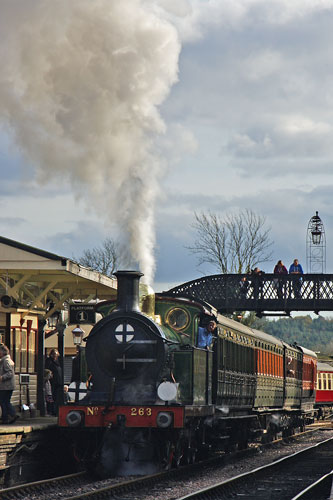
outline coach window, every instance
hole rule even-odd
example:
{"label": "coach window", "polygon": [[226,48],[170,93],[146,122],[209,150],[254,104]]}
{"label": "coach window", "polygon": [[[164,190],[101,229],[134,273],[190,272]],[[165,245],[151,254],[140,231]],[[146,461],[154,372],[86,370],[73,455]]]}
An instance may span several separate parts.
{"label": "coach window", "polygon": [[257,351],[258,355],[257,354],[258,364],[258,373],[262,374],[262,358],[261,353],[262,355],[262,351],[261,349]]}
{"label": "coach window", "polygon": [[326,375],[326,373],[324,373],[323,376],[323,389],[326,390],[327,390]]}
{"label": "coach window", "polygon": [[331,374],[328,374],[328,390],[331,390]]}

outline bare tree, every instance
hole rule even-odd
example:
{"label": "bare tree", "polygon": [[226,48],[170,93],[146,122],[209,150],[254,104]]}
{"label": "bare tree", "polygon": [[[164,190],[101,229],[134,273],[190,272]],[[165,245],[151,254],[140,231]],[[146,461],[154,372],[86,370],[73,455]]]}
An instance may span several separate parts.
{"label": "bare tree", "polygon": [[91,269],[95,270],[108,276],[112,276],[117,269],[121,266],[127,266],[130,260],[127,252],[121,245],[110,238],[106,238],[102,243],[100,247],[96,247],[84,250],[82,256],[74,259],[80,264]]}
{"label": "bare tree", "polygon": [[193,226],[197,233],[197,235],[193,246],[188,248],[192,253],[198,255],[198,262],[199,266],[205,263],[211,264],[217,268],[222,274],[229,273],[243,273],[248,272],[254,267],[260,263],[270,261],[272,254],[269,249],[273,243],[269,238],[270,228],[265,229],[266,218],[258,215],[249,209],[245,209],[235,213],[229,213],[224,217],[210,212],[206,213],[195,213],[195,220]]}

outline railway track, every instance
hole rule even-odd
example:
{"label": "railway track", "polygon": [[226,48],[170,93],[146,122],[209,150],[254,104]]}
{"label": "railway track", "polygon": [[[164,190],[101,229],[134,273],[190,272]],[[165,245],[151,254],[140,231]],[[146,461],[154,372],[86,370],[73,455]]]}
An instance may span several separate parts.
{"label": "railway track", "polygon": [[[184,481],[192,477],[194,477],[206,467],[220,467],[232,461],[236,463],[241,457],[247,457],[254,455],[258,452],[258,448],[253,447],[239,452],[228,454],[222,454],[206,461],[148,476],[136,477],[132,479],[116,478],[103,481],[96,481],[91,476],[84,472],[30,483],[0,490],[0,496],[1,500],[36,499],[43,499],[48,500],[57,496],[63,500],[68,499],[74,500],[81,499],[91,499],[108,498],[113,496],[120,497],[134,492],[150,490],[160,484],[167,484],[169,480]],[[303,435],[314,433],[320,429],[318,427],[294,436],[296,438]],[[277,441],[264,446],[273,446],[282,440]]]}
{"label": "railway track", "polygon": [[325,500],[332,499],[333,497],[332,478],[333,480],[333,470],[328,474],[326,474],[319,479],[303,490],[291,500]]}
{"label": "railway track", "polygon": [[[309,498],[318,500],[322,498],[326,499],[330,497],[331,486],[330,482],[332,470],[333,437],[306,449],[244,474],[239,475],[231,479],[182,497],[177,500],[227,500],[237,497],[256,500],[275,500],[289,500],[299,498]],[[324,490],[323,484],[318,490],[319,482],[324,482],[323,473],[325,473],[326,485],[328,484],[328,490]],[[317,496],[320,489],[323,496]]]}
{"label": "railway track", "polygon": [[[223,455],[205,461],[158,473],[151,475],[139,477],[124,481],[124,478],[117,478],[104,481],[96,481],[85,472],[77,473],[41,481],[33,482],[0,490],[0,496],[1,500],[13,500],[31,498],[43,498],[47,499],[50,494],[54,495],[57,490],[61,491],[61,498],[74,500],[83,498],[90,499],[106,498],[105,496],[107,492],[113,495],[118,495],[139,489],[147,488],[161,481],[166,481],[170,478],[184,477],[188,474],[193,474],[196,470],[200,469],[206,464],[222,463],[227,459],[228,455]],[[95,489],[93,491],[81,492],[76,495],[64,496],[66,490],[81,490],[87,485],[93,484]],[[255,450],[248,449],[239,453],[243,454],[255,453]],[[103,483],[112,481],[104,487]]]}

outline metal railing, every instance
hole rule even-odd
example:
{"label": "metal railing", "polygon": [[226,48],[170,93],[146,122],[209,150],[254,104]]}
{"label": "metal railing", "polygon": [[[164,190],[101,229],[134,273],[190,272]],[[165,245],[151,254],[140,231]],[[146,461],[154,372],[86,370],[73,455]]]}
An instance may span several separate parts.
{"label": "metal railing", "polygon": [[276,275],[272,274],[253,275],[249,274],[221,274],[203,277],[180,285],[164,293],[170,295],[188,297],[205,301],[213,306],[221,312],[228,313],[245,310],[260,313],[264,311],[281,312],[288,314],[292,311],[333,311],[333,274]]}

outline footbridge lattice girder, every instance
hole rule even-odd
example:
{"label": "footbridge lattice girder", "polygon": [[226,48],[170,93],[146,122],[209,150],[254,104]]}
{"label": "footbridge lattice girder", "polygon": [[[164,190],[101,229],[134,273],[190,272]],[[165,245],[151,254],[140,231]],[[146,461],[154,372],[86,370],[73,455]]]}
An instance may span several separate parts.
{"label": "footbridge lattice girder", "polygon": [[260,314],[264,312],[283,312],[288,314],[292,311],[333,311],[333,274],[319,274],[283,275],[277,276],[273,274],[252,275],[244,274],[216,274],[218,275],[205,276],[177,286],[164,293],[168,295],[179,296],[202,300],[209,303],[222,313],[231,313],[237,311],[254,311]]}

